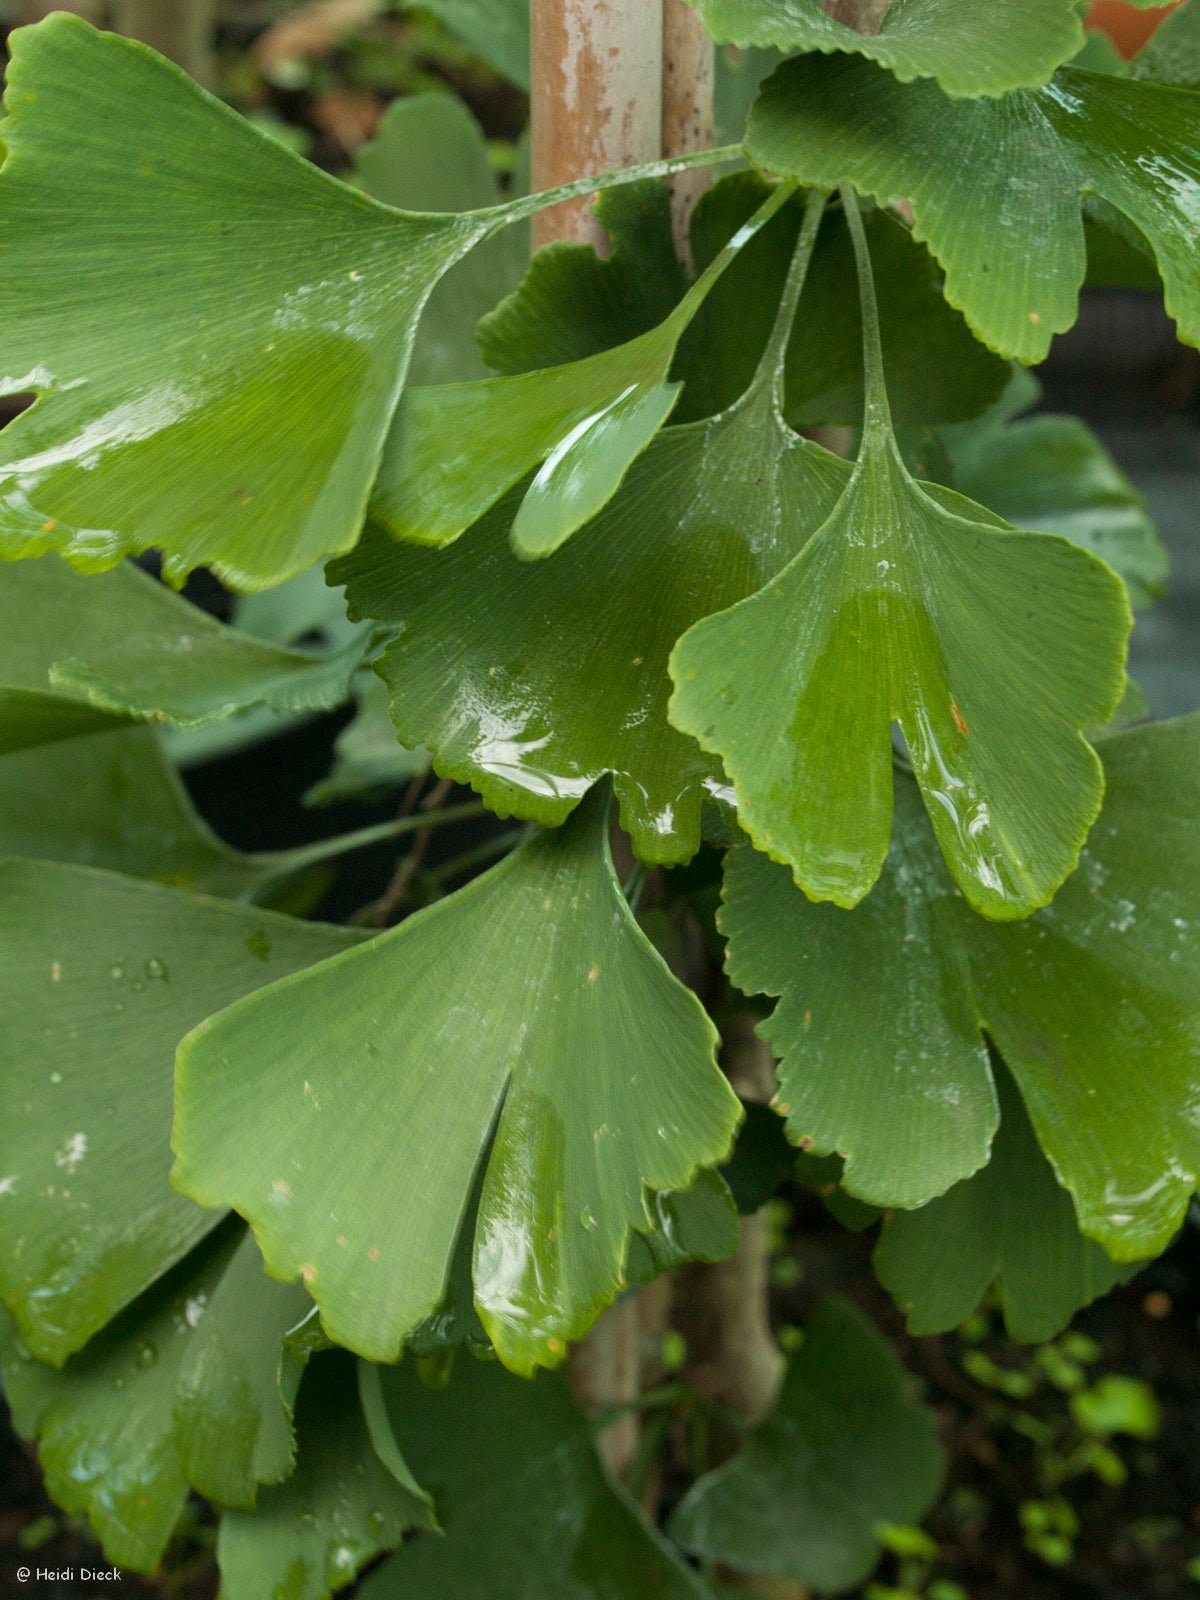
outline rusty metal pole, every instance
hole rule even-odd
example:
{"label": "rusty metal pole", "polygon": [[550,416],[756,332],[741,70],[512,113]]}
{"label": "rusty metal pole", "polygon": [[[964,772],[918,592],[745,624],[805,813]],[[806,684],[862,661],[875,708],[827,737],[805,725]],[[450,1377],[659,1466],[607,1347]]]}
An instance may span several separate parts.
{"label": "rusty metal pole", "polygon": [[[656,159],[660,153],[662,117],[662,0],[532,0],[532,168],[534,189],[548,188],[587,175]],[[586,201],[577,201],[540,214],[534,225],[535,248],[558,238],[603,245]]]}
{"label": "rusty metal pole", "polygon": [[[663,0],[532,0],[532,176],[535,189],[548,188],[584,176],[657,159],[661,152],[663,89]],[[604,1315],[588,1337],[573,1350],[568,1370],[577,1400],[588,1410],[633,1403],[641,1391],[643,1335],[638,1295],[631,1293]],[[607,245],[585,199],[541,213],[534,223],[534,248],[556,240],[584,242],[603,250]],[[636,1413],[631,1411],[603,1433],[598,1444],[610,1468],[618,1475],[630,1465],[640,1436]]]}

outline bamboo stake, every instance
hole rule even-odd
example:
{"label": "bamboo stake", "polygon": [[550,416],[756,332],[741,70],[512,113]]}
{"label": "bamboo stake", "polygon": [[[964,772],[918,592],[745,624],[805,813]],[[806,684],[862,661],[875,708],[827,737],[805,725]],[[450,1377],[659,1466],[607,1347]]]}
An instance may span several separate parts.
{"label": "bamboo stake", "polygon": [[[658,158],[662,128],[662,0],[532,0],[532,164],[534,189],[543,189],[583,176]],[[584,200],[542,213],[534,222],[535,248],[558,238],[606,246]]]}
{"label": "bamboo stake", "polygon": [[[662,155],[671,156],[709,148],[714,144],[715,51],[697,11],[684,0],[663,0]],[[684,264],[691,264],[688,231],[692,209],[710,181],[710,174],[703,167],[673,179],[673,216],[676,250]]]}

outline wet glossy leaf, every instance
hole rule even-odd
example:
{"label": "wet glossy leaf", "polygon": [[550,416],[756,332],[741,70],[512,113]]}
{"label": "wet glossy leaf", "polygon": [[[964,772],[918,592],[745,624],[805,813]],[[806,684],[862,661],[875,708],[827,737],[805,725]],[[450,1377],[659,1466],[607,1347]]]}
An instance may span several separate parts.
{"label": "wet glossy leaf", "polygon": [[0,456],[0,550],[13,557],[56,548],[85,570],[111,566],[128,552],[159,545],[173,580],[204,563],[237,588],[264,588],[355,542],[424,301],[440,276],[490,230],[480,219],[405,215],[379,206],[300,160],[199,89],[184,73],[139,45],[93,30],[72,15],[57,14],[14,37],[5,119],[6,162],[0,184],[0,228],[7,264],[0,304],[6,334],[7,392],[35,388],[40,401],[5,430]]}
{"label": "wet glossy leaf", "polygon": [[444,1538],[417,1537],[365,1581],[361,1600],[475,1600],[485,1573],[487,1600],[525,1600],[533,1595],[562,1600],[704,1600],[709,1591],[647,1523],[629,1496],[608,1478],[597,1459],[584,1417],[574,1408],[564,1381],[544,1373],[531,1385],[514,1378],[497,1365],[461,1359],[455,1365],[448,1388],[436,1392],[419,1383],[409,1365],[380,1373],[396,1436],[407,1460],[435,1498]]}
{"label": "wet glossy leaf", "polygon": [[[612,255],[602,259],[589,247],[558,244],[538,253],[526,281],[526,293],[502,304],[480,326],[481,347],[489,364],[509,374],[582,358],[655,327],[687,289],[672,238],[668,187],[648,181],[600,196],[595,212],[612,239]],[[938,425],[977,416],[997,399],[1008,380],[1008,367],[973,338],[960,315],[944,301],[934,259],[893,216],[877,212],[865,219],[878,294],[883,347],[893,414],[899,426]],[[804,201],[797,196],[747,244],[712,289],[680,343],[672,375],[684,383],[675,420],[697,421],[729,408],[750,386],[770,335],[802,222]],[[788,346],[785,413],[792,426],[862,421],[862,327],[856,302],[845,290],[854,268],[844,221],[833,211],[823,221]],[[693,214],[690,245],[697,268],[703,270],[769,196],[769,186],[754,172],[739,172],[721,180],[702,197]]]}
{"label": "wet glossy leaf", "polygon": [[375,1556],[398,1545],[407,1531],[435,1525],[430,1500],[409,1478],[402,1482],[377,1455],[361,1408],[353,1361],[340,1353],[317,1357],[302,1383],[297,1410],[297,1462],[295,1472],[281,1485],[261,1491],[254,1511],[228,1511],[222,1518],[218,1544],[222,1600],[322,1600],[348,1585]]}
{"label": "wet glossy leaf", "polygon": [[[590,245],[557,240],[536,253],[519,287],[483,318],[478,329],[479,348],[489,368],[509,376],[580,361],[650,332],[668,318],[686,292],[689,282],[675,249],[672,227],[670,189],[664,180],[643,180],[597,195],[592,215],[608,237],[609,252],[602,256]],[[709,253],[705,263],[714,258],[736,230],[768,198],[768,184],[758,180],[752,197]],[[779,224],[778,219],[746,247],[752,254]],[[739,273],[748,256],[742,254],[725,277]]]}
{"label": "wet glossy leaf", "polygon": [[1072,325],[1086,265],[1080,191],[1097,194],[1142,231],[1153,248],[1166,288],[1166,304],[1186,343],[1200,343],[1200,289],[1194,269],[1195,234],[1200,221],[1200,98],[1188,92],[1064,67],[1044,89],[1020,90],[1000,100],[951,100],[932,83],[903,84],[864,58],[811,56],[787,63],[769,80],[750,121],[747,144],[753,159],[772,171],[793,173],[805,182],[831,186],[845,180],[884,202],[900,197],[911,202],[916,237],[926,241],[946,271],[945,295],[991,348],[1031,363],[1044,357],[1054,334]]}
{"label": "wet glossy leaf", "polygon": [[476,1170],[491,1140],[474,1243],[474,1286],[478,1311],[502,1359],[519,1372],[557,1362],[619,1288],[630,1232],[652,1223],[647,1193],[687,1187],[697,1169],[723,1160],[732,1141],[739,1106],[714,1062],[715,1031],[693,995],[676,982],[635,923],[614,875],[606,837],[607,799],[598,792],[565,829],[532,840],[487,874],[364,947],[201,1025],[179,1051],[175,1181],[205,1205],[231,1205],[251,1221],[273,1274],[303,1279],[332,1337],[371,1359],[395,1360],[407,1334],[439,1304]]}
{"label": "wet glossy leaf", "polygon": [[[512,547],[526,560],[548,556],[613,498],[630,468],[661,429],[679,397],[679,384],[668,381],[677,346],[708,290],[737,252],[787,199],[789,190],[777,188],[658,327],[576,362],[475,383],[410,389],[401,403],[371,502],[372,516],[396,538],[439,547],[457,539],[508,490],[531,471],[535,474],[512,518]],[[524,306],[512,312],[509,321],[529,317],[546,275],[542,271],[517,293]]]}
{"label": "wet glossy leaf", "polygon": [[995,918],[1021,917],[1048,901],[1071,870],[1101,803],[1101,764],[1080,731],[1104,724],[1121,698],[1130,615],[1123,587],[1105,565],[1065,540],[1012,530],[968,499],[910,478],[887,424],[875,422],[867,429],[855,471],[828,520],[799,555],[756,595],[691,627],[672,653],[671,721],[720,758],[737,794],[739,821],[760,849],[791,867],[797,882],[811,897],[853,907],[877,880],[889,847],[893,788],[891,726],[899,724],[950,870],[973,907]]}
{"label": "wet glossy leaf", "polygon": [[943,1466],[933,1415],[910,1397],[908,1380],[891,1346],[858,1310],[838,1297],[822,1300],[807,1325],[804,1345],[791,1361],[778,1402],[736,1456],[694,1484],[670,1522],[670,1534],[694,1554],[748,1570],[781,1574],[825,1590],[847,1588],[867,1577],[881,1555],[876,1529],[880,1523],[914,1524],[927,1514],[939,1491]]}
{"label": "wet glossy leaf", "polygon": [[[830,906],[814,906],[797,890],[789,872],[742,842],[728,854],[720,926],[728,940],[726,967],[732,981],[745,992],[779,996],[779,1005],[759,1029],[779,1060],[779,1108],[792,1143],[822,1155],[836,1151],[846,1159],[845,1183],[853,1194],[889,1205],[916,1207],[985,1164],[998,1121],[998,1108],[974,1009],[956,979],[958,955],[945,939],[937,900],[901,861],[890,862],[880,883],[852,916]],[[878,966],[867,970],[864,947],[880,953]],[[904,782],[900,798],[901,812],[913,786]],[[919,815],[913,826],[929,828]]]}
{"label": "wet glossy leaf", "polygon": [[904,1312],[910,1332],[919,1335],[949,1332],[968,1318],[993,1284],[997,1286],[1010,1338],[1042,1344],[1059,1334],[1079,1309],[1131,1275],[1113,1263],[1098,1244],[1080,1235],[1074,1204],[1039,1147],[1021,1098],[1006,1072],[995,1076],[1002,1114],[989,1165],[919,1210],[889,1212],[873,1259],[877,1274]]}
{"label": "wet glossy leaf", "polygon": [[36,1441],[48,1492],[65,1511],[87,1516],[112,1563],[141,1573],[155,1570],[186,1501],[188,1488],[181,1468],[174,1410],[175,1389],[205,1307],[238,1243],[239,1229],[221,1231],[88,1344],[59,1372],[34,1360],[22,1346],[9,1319],[0,1312],[0,1347],[5,1392],[18,1433]]}
{"label": "wet glossy leaf", "polygon": [[787,51],[855,52],[883,65],[903,81],[932,77],[952,96],[1000,95],[1011,89],[1044,83],[1061,63],[1075,55],[1085,42],[1076,5],[1070,0],[890,0],[877,32],[859,31],[829,16],[820,0],[692,0],[717,41],[742,46],[770,46]]}
{"label": "wet glossy leaf", "polygon": [[952,465],[954,487],[1016,526],[1062,536],[1103,558],[1124,580],[1134,607],[1145,607],[1163,591],[1169,569],[1169,557],[1148,514],[1144,500],[1091,429],[1076,417],[1044,414],[1009,424],[998,418],[958,430],[948,430],[942,437]]}
{"label": "wet glossy leaf", "polygon": [[649,1282],[658,1276],[693,1262],[714,1262],[727,1259],[737,1251],[739,1240],[738,1214],[728,1187],[720,1173],[705,1169],[688,1189],[658,1193],[649,1200],[654,1227],[631,1237],[625,1273],[630,1282]]}
{"label": "wet glossy leaf", "polygon": [[114,713],[190,727],[224,719],[258,705],[277,712],[317,712],[337,706],[349,697],[351,676],[361,663],[370,638],[362,629],[349,629],[342,646],[326,655],[284,649],[225,626],[128,563],[111,572],[82,577],[55,556],[36,561],[9,562],[0,566],[0,590],[6,605],[46,631],[46,618],[55,618],[50,645],[55,657],[48,676],[54,689]]}
{"label": "wet glossy leaf", "polygon": [[[356,152],[355,177],[368,194],[385,204],[410,211],[457,213],[499,204],[502,197],[482,131],[465,105],[451,94],[405,95],[390,104],[373,139]],[[477,247],[436,285],[422,316],[413,350],[409,378],[415,384],[453,383],[484,376],[485,370],[475,343],[475,324],[517,285],[529,255],[527,230],[515,225]],[[462,0],[447,9],[461,12]]]}
{"label": "wet glossy leaf", "polygon": [[[1198,944],[1194,936],[1200,892],[1194,837],[1200,806],[1200,717],[1128,730],[1103,741],[1107,802],[1074,874],[1048,908],[1021,924],[989,924],[966,910],[943,869],[912,781],[898,782],[896,830],[891,857],[879,887],[853,915],[805,901],[784,870],[742,848],[734,854],[723,926],[730,940],[731,972],[739,986],[785,996],[768,1030],[782,1059],[780,1074],[794,1138],[847,1155],[845,1182],[852,1193],[881,1204],[920,1205],[980,1166],[995,1120],[991,1074],[977,1031],[985,1029],[1017,1081],[1039,1143],[1075,1202],[1082,1230],[1120,1261],[1144,1259],[1165,1247],[1181,1220],[1200,1173],[1194,1106],[1200,1047],[1196,1008]],[[854,1044],[857,1019],[876,1019],[869,1045]]]}
{"label": "wet glossy leaf", "polygon": [[400,637],[376,668],[391,692],[392,716],[402,744],[432,749],[438,772],[474,787],[494,812],[557,825],[605,772],[612,772],[623,824],[640,859],[653,862],[686,861],[699,846],[701,805],[708,789],[721,781],[719,766],[667,723],[668,657],[677,639],[693,622],[751,593],[797,553],[831,508],[849,472],[844,462],[791,433],[778,414],[767,382],[714,421],[666,430],[632,468],[619,496],[551,560],[531,565],[514,561],[506,539],[516,505],[510,498],[443,554],[406,548],[369,529],[360,550],[331,570],[336,582],[345,582],[353,613],[397,623]]}
{"label": "wet glossy leaf", "polygon": [[104,873],[41,862],[0,864],[0,1013],[9,1115],[0,1134],[0,1291],[27,1344],[40,1358],[60,1363],[215,1226],[220,1217],[200,1209],[168,1187],[173,1058],[177,1043],[197,1022],[261,985],[351,945],[356,935]]}
{"label": "wet glossy leaf", "polygon": [[291,1474],[295,1453],[291,1414],[304,1363],[286,1345],[286,1335],[312,1311],[311,1302],[300,1286],[280,1284],[267,1277],[253,1236],[243,1230],[238,1247],[194,1319],[174,1390],[174,1413],[181,1469],[188,1484],[222,1507],[253,1506],[259,1484],[278,1484]]}

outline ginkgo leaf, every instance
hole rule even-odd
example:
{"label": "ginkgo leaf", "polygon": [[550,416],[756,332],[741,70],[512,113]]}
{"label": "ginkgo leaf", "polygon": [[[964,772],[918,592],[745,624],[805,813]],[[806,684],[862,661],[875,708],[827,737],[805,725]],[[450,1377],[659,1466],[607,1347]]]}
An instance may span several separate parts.
{"label": "ginkgo leaf", "polygon": [[86,571],[112,566],[126,553],[157,545],[172,580],[205,563],[236,588],[262,589],[354,543],[404,377],[418,317],[439,276],[498,226],[497,218],[407,215],[378,205],[307,164],[200,89],[185,73],[136,43],[97,32],[73,15],[60,13],[14,35],[6,101],[0,225],[7,266],[0,301],[6,336],[6,392],[34,389],[40,399],[5,430],[0,453],[0,552],[15,557],[56,549]]}
{"label": "ginkgo leaf", "polygon": [[[226,627],[128,562],[113,571],[84,577],[54,555],[42,559],[0,563],[0,748],[12,749],[61,736],[80,715],[108,727],[138,717],[191,728],[260,705],[279,712],[314,712],[334,707],[349,698],[351,678],[367,651],[369,632],[354,628],[342,646],[326,656],[281,648]],[[46,711],[46,721],[30,727],[24,708],[32,695]]]}
{"label": "ginkgo leaf", "polygon": [[262,1490],[253,1511],[227,1511],[221,1520],[217,1549],[223,1600],[324,1600],[353,1581],[363,1567],[382,1552],[396,1547],[409,1530],[436,1526],[430,1501],[407,1474],[402,1481],[378,1456],[362,1410],[353,1362],[342,1353],[329,1353],[312,1361],[301,1386],[296,1420],[297,1459],[295,1472],[282,1484]]}
{"label": "ginkgo leaf", "polygon": [[[499,204],[502,197],[483,132],[463,102],[445,92],[402,96],[390,104],[374,137],[355,152],[354,176],[363,189],[377,201],[407,211],[457,213]],[[485,370],[475,343],[475,324],[517,285],[528,258],[528,237],[515,225],[480,245],[448,272],[434,289],[422,315],[412,354],[409,381],[415,384],[453,383],[484,376]]]}
{"label": "ginkgo leaf", "polygon": [[630,468],[665,423],[679,396],[679,385],[668,378],[678,343],[708,291],[737,253],[788,199],[792,188],[778,185],[659,326],[583,360],[528,373],[465,384],[409,389],[400,405],[371,501],[372,517],[396,538],[439,547],[456,539],[518,481],[537,469],[512,519],[512,542],[518,555],[531,559],[550,555],[613,498]]}
{"label": "ginkgo leaf", "polygon": [[[944,871],[914,783],[899,780],[894,844],[882,883],[853,915],[806,901],[783,869],[743,846],[733,852],[722,926],[729,939],[730,973],[740,988],[784,997],[767,1030],[780,1060],[780,1083],[794,1141],[846,1155],[846,1188],[867,1200],[911,1209],[938,1195],[980,1166],[996,1123],[993,1081],[979,1035],[985,1030],[1016,1080],[1040,1146],[1075,1203],[1081,1229],[1121,1262],[1148,1258],[1166,1246],[1182,1218],[1200,1175],[1200,1141],[1193,1113],[1200,1035],[1195,999],[1198,987],[1200,878],[1194,839],[1200,808],[1200,716],[1128,730],[1103,740],[1107,803],[1076,870],[1050,906],[1023,923],[990,924],[968,912]],[[869,1042],[855,1033],[859,1019],[875,1019]]]}
{"label": "ginkgo leaf", "polygon": [[914,230],[946,269],[945,296],[990,347],[1030,363],[1044,358],[1053,335],[1073,325],[1086,265],[1080,191],[1097,195],[1138,228],[1151,245],[1164,281],[1167,307],[1186,343],[1200,343],[1200,283],[1195,272],[1195,237],[1200,218],[1200,98],[1187,91],[1064,67],[1046,88],[1019,90],[1000,100],[951,100],[932,82],[906,85],[862,57],[812,55],[788,62],[769,79],[751,118],[746,144],[752,159],[771,171],[791,173],[806,183],[832,186],[844,181],[884,202],[900,197],[911,203]]}
{"label": "ginkgo leaf", "polygon": [[172,1191],[168,1184],[173,1054],[180,1039],[200,1021],[251,990],[356,943],[356,935],[105,873],[49,863],[12,861],[0,864],[0,1033],[5,1061],[8,1115],[0,1133],[0,1296],[38,1358],[59,1364],[211,1230],[220,1219]]}
{"label": "ginkgo leaf", "polygon": [[828,15],[820,0],[692,0],[715,40],[740,46],[770,46],[787,51],[856,52],[891,70],[900,81],[934,77],[950,96],[1000,95],[1012,89],[1045,83],[1059,65],[1076,54],[1085,41],[1075,0],[891,0],[876,31],[860,31]]}
{"label": "ginkgo leaf", "polygon": [[654,1225],[646,1194],[687,1187],[695,1172],[726,1157],[740,1106],[714,1063],[715,1031],[694,996],[677,982],[638,927],[620,891],[607,846],[607,796],[598,791],[564,829],[530,840],[490,872],[365,946],[207,1021],[184,1041],[178,1054],[175,1182],[204,1205],[231,1205],[251,1222],[271,1271],[282,1279],[302,1278],[332,1338],[372,1359],[395,1360],[408,1333],[439,1304],[477,1167],[488,1151],[474,1242],[474,1289],[479,1315],[504,1362],[521,1372],[556,1363],[619,1289],[630,1232]]}
{"label": "ginkgo leaf", "polygon": [[[845,1186],[856,1196],[898,1207],[914,1208],[985,1165],[1000,1116],[985,1050],[969,995],[957,980],[958,953],[941,936],[941,894],[929,895],[924,879],[889,863],[882,880],[852,916],[832,906],[814,906],[796,887],[790,873],[743,842],[728,853],[719,925],[728,939],[725,968],[742,991],[779,996],[779,1006],[758,1028],[778,1058],[779,1109],[792,1143],[822,1155],[836,1151],[846,1159]],[[887,952],[887,959],[867,972],[863,946]],[[902,816],[913,786],[905,781],[898,800]]]}
{"label": "ginkgo leaf", "polygon": [[533,1596],[568,1600],[711,1600],[707,1588],[649,1523],[629,1495],[608,1477],[597,1458],[585,1417],[574,1407],[564,1380],[542,1373],[532,1385],[516,1379],[495,1363],[462,1360],[455,1364],[447,1389],[433,1390],[420,1383],[410,1365],[379,1372],[394,1432],[405,1457],[435,1498],[444,1537],[418,1536],[367,1578],[360,1594],[370,1600],[475,1600],[485,1573],[487,1600],[526,1600]]}
{"label": "ginkgo leaf", "polygon": [[550,560],[532,565],[513,561],[506,538],[515,506],[506,500],[449,550],[435,554],[397,545],[371,529],[355,554],[331,568],[331,581],[346,583],[351,612],[397,624],[398,640],[376,667],[391,691],[393,720],[403,745],[431,749],[439,772],[475,787],[493,812],[560,824],[603,773],[612,772],[623,824],[640,859],[655,862],[685,861],[699,848],[701,807],[707,791],[722,781],[719,767],[667,723],[668,656],[677,639],[693,622],[751,593],[797,553],[831,510],[850,473],[847,463],[793,433],[780,416],[783,348],[795,303],[795,284],[754,384],[739,403],[712,421],[666,430],[634,465],[618,497]]}
{"label": "ginkgo leaf", "polygon": [[1130,1269],[1119,1268],[1096,1242],[1081,1236],[1073,1202],[1042,1153],[1020,1097],[1007,1072],[995,1074],[1002,1116],[989,1165],[918,1210],[888,1212],[873,1260],[879,1278],[905,1314],[909,1330],[916,1336],[947,1332],[963,1324],[995,1283],[1010,1338],[1040,1344],[1054,1338],[1081,1308],[1130,1276]]}
{"label": "ginkgo leaf", "polygon": [[[650,330],[664,320],[687,289],[672,235],[669,186],[646,181],[600,195],[594,213],[611,240],[611,255],[601,258],[588,246],[559,243],[538,253],[520,292],[484,318],[479,327],[480,349],[491,366],[508,375],[581,359]],[[943,298],[937,264],[897,218],[878,210],[865,220],[876,279],[884,358],[895,421],[902,426],[934,426],[976,417],[999,398],[1008,380],[1008,365],[974,339],[962,318]],[[671,376],[685,384],[673,420],[703,420],[733,405],[751,384],[771,334],[802,223],[805,201],[797,195],[745,246],[710,291],[680,342]],[[823,219],[787,349],[785,415],[791,426],[860,421],[862,406],[862,344],[858,305],[844,293],[853,258],[844,219],[832,210]],[[770,187],[758,174],[745,170],[722,179],[702,196],[691,217],[691,253],[699,271],[707,267],[770,195]]]}
{"label": "ginkgo leaf", "polygon": [[702,1477],[690,1490],[668,1524],[672,1537],[700,1557],[756,1572],[781,1574],[827,1591],[848,1588],[868,1577],[881,1553],[876,1529],[881,1524],[913,1525],[928,1513],[939,1492],[944,1463],[933,1415],[910,1396],[908,1379],[890,1343],[847,1301],[832,1296],[820,1302],[806,1326],[804,1344],[792,1359],[774,1409],[729,1461]]}
{"label": "ginkgo leaf", "polygon": [[[535,254],[518,287],[483,317],[476,331],[479,350],[488,367],[508,377],[577,362],[648,333],[667,320],[687,292],[689,281],[674,244],[670,185],[664,181],[644,179],[597,195],[591,213],[607,238],[608,252],[602,255],[591,245],[558,239]],[[706,255],[704,266],[712,262],[736,231],[770,196],[766,180],[756,180],[752,197]],[[793,208],[794,201],[785,206],[730,265],[721,283],[741,278],[746,263]],[[681,342],[690,343],[696,323],[707,319],[708,299]],[[721,293],[721,284],[715,284],[709,296]],[[722,179],[715,188],[723,190],[729,179]],[[698,205],[710,203],[706,194]]]}
{"label": "ginkgo leaf", "polygon": [[236,1249],[202,1306],[195,1306],[187,1348],[178,1367],[173,1405],[181,1471],[188,1485],[218,1504],[227,1507],[253,1507],[260,1484],[277,1484],[290,1476],[295,1458],[292,1411],[304,1364],[287,1345],[287,1335],[313,1310],[301,1286],[279,1284],[267,1276],[251,1233],[244,1229]]}
{"label": "ginkgo leaf", "polygon": [[1067,540],[1013,530],[962,496],[914,481],[905,467],[890,423],[866,247],[856,210],[851,211],[859,248],[867,355],[867,411],[857,464],[830,517],[793,560],[756,594],[693,625],[672,652],[671,722],[720,758],[736,792],[739,821],[760,849],[791,867],[797,882],[811,897],[853,907],[877,880],[887,854],[892,814],[892,724],[899,725],[949,868],[972,905],[993,918],[1022,917],[1047,902],[1070,872],[1102,800],[1101,764],[1081,731],[1105,724],[1121,698],[1131,613],[1122,583],[1103,563]]}
{"label": "ginkgo leaf", "polygon": [[35,1438],[48,1493],[65,1511],[88,1517],[110,1562],[142,1573],[156,1569],[186,1501],[188,1488],[181,1466],[174,1410],[176,1384],[207,1303],[237,1247],[241,1229],[225,1228],[101,1332],[59,1372],[35,1360],[21,1343],[9,1319],[0,1312],[0,1348],[5,1392],[17,1431],[27,1439]]}
{"label": "ginkgo leaf", "polygon": [[1133,607],[1145,607],[1163,591],[1170,561],[1142,497],[1097,436],[1083,421],[1073,416],[1044,414],[1016,422],[970,425],[941,434],[953,468],[953,486],[1017,527],[1063,536],[1099,556],[1123,578]]}

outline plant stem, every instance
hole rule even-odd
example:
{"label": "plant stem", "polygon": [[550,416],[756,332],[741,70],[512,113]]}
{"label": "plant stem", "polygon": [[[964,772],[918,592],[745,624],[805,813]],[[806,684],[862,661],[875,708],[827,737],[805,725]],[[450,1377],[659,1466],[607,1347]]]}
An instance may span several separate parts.
{"label": "plant stem", "polygon": [[637,164],[579,179],[509,202],[469,214],[481,219],[492,219],[495,231],[519,220],[526,220],[549,208],[574,200],[589,199],[598,192],[648,178],[668,177],[700,167],[726,165],[745,159],[740,145],[730,145]]}
{"label": "plant stem", "polygon": [[783,410],[786,356],[792,328],[805,283],[826,203],[826,197],[822,192],[813,190],[807,202],[803,222],[771,333],[752,387],[771,382],[777,406]]}
{"label": "plant stem", "polygon": [[871,260],[855,192],[850,184],[842,184],[840,193],[853,244],[858,278],[863,337],[864,389],[865,398],[863,428],[864,440],[892,435],[892,422],[885,376],[880,324]]}
{"label": "plant stem", "polygon": [[472,819],[486,814],[486,808],[479,802],[466,802],[459,805],[375,825],[290,850],[270,854],[257,858],[270,868],[270,878],[285,877],[353,852],[415,833],[458,821]]}

